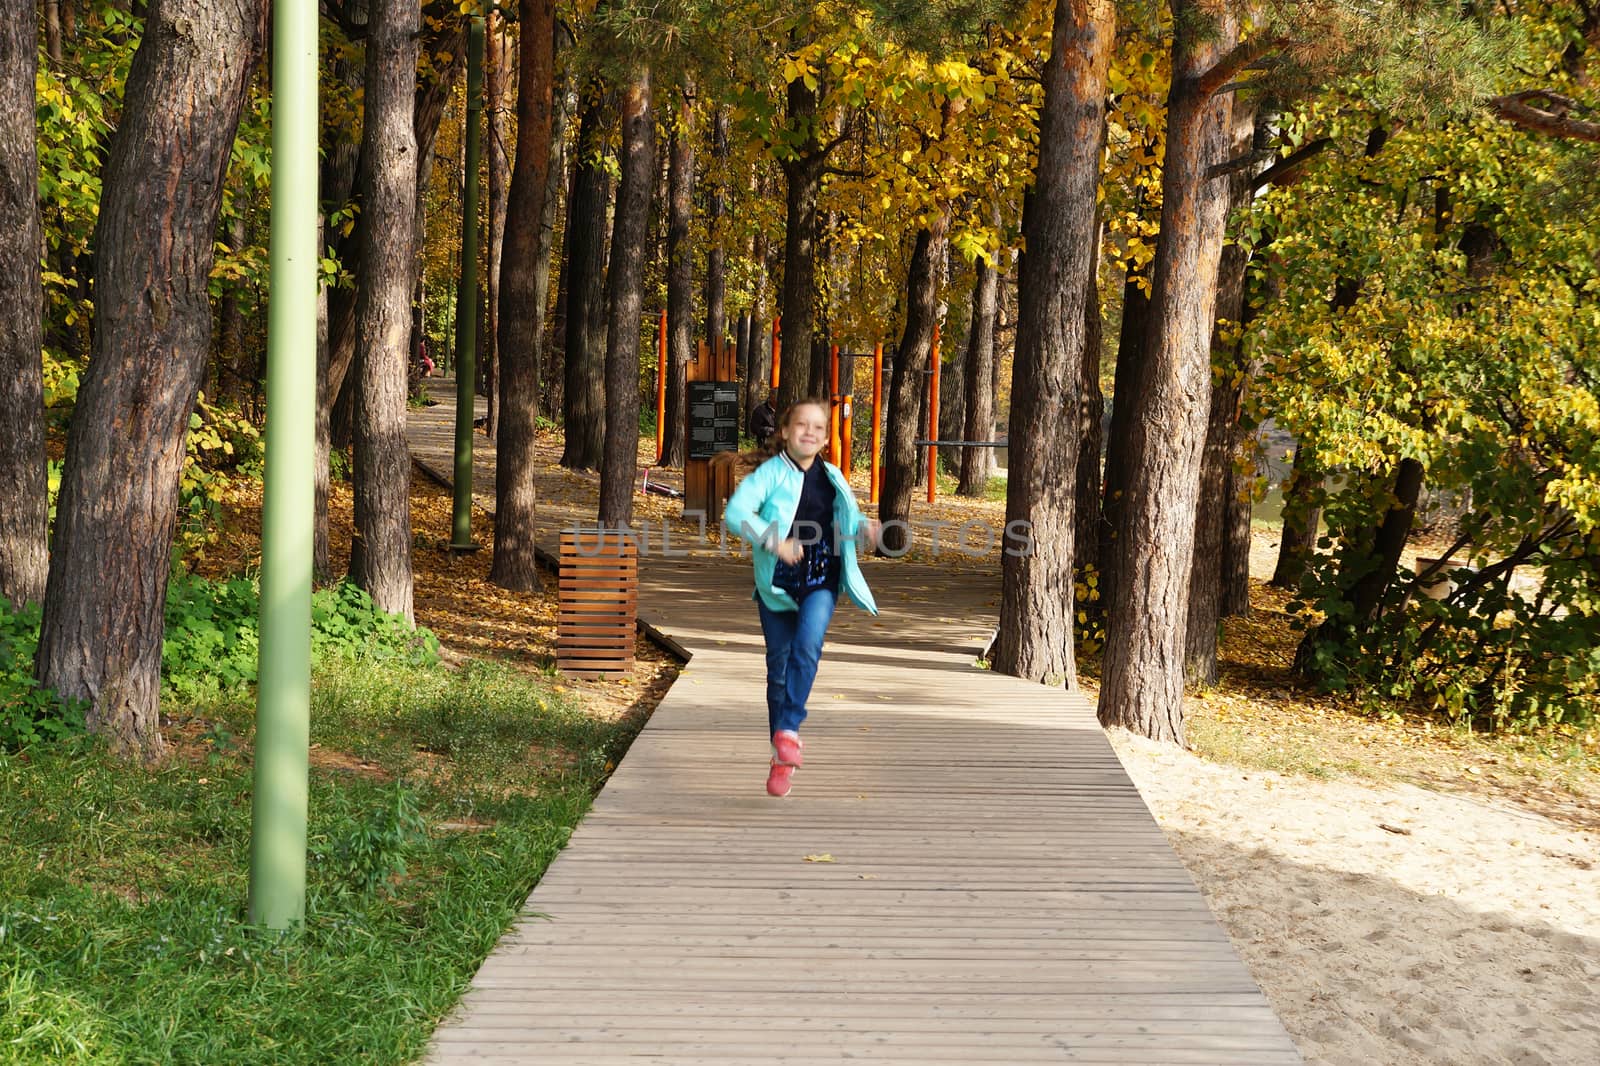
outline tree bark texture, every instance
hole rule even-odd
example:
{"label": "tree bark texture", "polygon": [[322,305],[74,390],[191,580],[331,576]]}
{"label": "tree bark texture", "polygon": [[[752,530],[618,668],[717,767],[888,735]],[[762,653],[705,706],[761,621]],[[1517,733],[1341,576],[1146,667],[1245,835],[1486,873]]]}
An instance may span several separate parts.
{"label": "tree bark texture", "polygon": [[1161,230],[1157,245],[1144,370],[1128,437],[1128,487],[1123,503],[1123,523],[1114,549],[1116,576],[1109,608],[1099,713],[1102,723],[1181,744],[1185,738],[1182,704],[1184,637],[1193,546],[1200,461],[1211,394],[1210,351],[1218,270],[1228,206],[1228,183],[1208,179],[1208,170],[1227,160],[1232,101],[1231,94],[1208,93],[1202,86],[1238,40],[1238,22],[1231,10],[1212,16],[1194,0],[1174,0],[1173,86],[1169,95],[1167,149],[1163,170]]}
{"label": "tree bark texture", "polygon": [[[568,121],[567,93],[563,84],[555,87],[545,192],[539,228],[535,266],[535,293],[537,306],[542,309],[549,306],[549,299],[556,215],[560,208],[562,190],[567,187],[565,138]],[[541,410],[552,420],[560,413],[564,388],[564,307],[560,317],[553,315],[540,330],[538,336],[541,371]]]}
{"label": "tree bark texture", "polygon": [[707,221],[708,242],[704,297],[706,320],[706,336],[709,344],[714,344],[727,333],[726,294],[725,216],[727,199],[725,186],[730,132],[730,116],[727,107],[718,107],[713,120],[712,141],[712,163]]}
{"label": "tree bark texture", "polygon": [[158,709],[164,607],[188,424],[205,371],[212,330],[208,285],[222,191],[238,122],[263,46],[268,6],[261,0],[152,0],[125,87],[126,106],[108,153],[97,233],[95,343],[70,429],[36,665],[39,681],[64,697],[87,701],[89,726],[108,737],[114,749],[152,759],[163,754]]}
{"label": "tree bark texture", "polygon": [[[328,506],[331,484],[329,419],[330,405],[326,398],[330,351],[329,286],[320,280],[316,308],[316,372],[317,406],[314,418],[315,430],[313,552],[313,581],[319,584],[327,582],[331,575],[331,552],[328,521]],[[326,214],[319,214],[317,247],[325,250]]]}
{"label": "tree bark texture", "polygon": [[1136,412],[1136,399],[1142,387],[1142,373],[1145,362],[1144,342],[1150,313],[1150,294],[1139,282],[1146,276],[1130,271],[1125,278],[1118,349],[1114,372],[1112,414],[1104,449],[1105,453],[1100,527],[1096,552],[1100,568],[1101,608],[1109,605],[1116,586],[1116,542],[1122,535],[1124,524],[1123,514],[1130,475],[1131,424]]}
{"label": "tree bark texture", "polygon": [[[1075,479],[1079,447],[1074,414],[1080,402],[1081,365],[1087,340],[1085,306],[1094,238],[1107,73],[1115,36],[1115,8],[1110,0],[1055,3],[1051,53],[1045,75],[1038,170],[1022,223],[1026,246],[1019,273],[1019,312],[1012,389],[1005,551],[1003,555],[1000,624],[993,651],[994,669],[1022,678],[1075,688],[1073,559]],[[1010,530],[1027,530],[1027,542],[1009,535]]]}
{"label": "tree bark texture", "polygon": [[[219,351],[215,359],[216,369],[214,399],[229,399],[240,403],[252,393],[256,360],[245,355],[244,318],[240,295],[244,282],[231,281],[226,284],[219,308]],[[248,238],[245,214],[241,212],[228,222],[228,243],[235,254],[244,246]]]}
{"label": "tree bark texture", "polygon": [[[48,499],[41,353],[42,343],[41,223],[38,202],[38,169],[35,94],[37,21],[32,0],[0,0],[0,233],[8,235],[0,244],[0,410],[5,410],[9,424],[0,437],[0,555],[0,595],[15,606],[43,600],[48,569],[47,536]],[[54,48],[59,59],[59,11],[51,10],[56,17]]]}
{"label": "tree bark texture", "polygon": [[[505,244],[501,266],[499,332],[501,407],[496,436],[496,506],[493,558],[489,579],[504,588],[533,592],[541,587],[536,555],[536,435],[540,393],[540,363],[548,273],[548,240],[542,235],[552,146],[554,62],[554,0],[525,0],[522,7],[517,110],[517,150],[508,194]],[[538,285],[542,250],[545,287]]]}
{"label": "tree bark texture", "polygon": [[591,88],[594,94],[581,117],[577,145],[578,156],[569,203],[565,235],[565,257],[568,300],[565,344],[564,403],[565,448],[560,464],[571,469],[594,470],[600,467],[606,421],[604,381],[606,253],[605,226],[611,184],[604,165],[605,100],[600,99],[598,86]]}
{"label": "tree bark texture", "polygon": [[926,391],[932,340],[937,314],[936,268],[944,255],[948,232],[948,213],[941,213],[929,228],[918,231],[907,274],[907,313],[903,335],[893,357],[887,414],[887,432],[884,448],[880,517],[884,525],[882,544],[888,552],[899,552],[908,546],[911,501],[916,482],[919,451],[913,442],[921,436],[918,417],[921,395]]}
{"label": "tree bark texture", "polygon": [[650,68],[636,67],[621,95],[621,173],[613,228],[611,262],[607,278],[608,321],[606,334],[605,371],[607,414],[600,482],[599,523],[603,528],[624,528],[631,523],[639,432],[639,342],[642,313],[643,279],[650,225],[650,212],[655,166],[654,125]]}
{"label": "tree bark texture", "polygon": [[[998,274],[987,261],[980,259],[977,264],[972,300],[971,325],[963,369],[966,385],[966,403],[963,439],[974,441],[992,441],[994,437],[995,324],[998,289]],[[993,448],[962,448],[958,495],[982,498],[995,466]]]}
{"label": "tree bark texture", "polygon": [[489,386],[485,431],[490,440],[498,439],[498,428],[503,406],[501,357],[499,347],[501,300],[501,277],[507,217],[508,188],[511,178],[508,148],[509,126],[507,115],[509,85],[508,66],[514,54],[514,47],[501,12],[491,11],[488,20],[486,79],[488,202],[486,253],[486,271],[487,327],[483,335],[485,349],[479,356],[486,369]]}
{"label": "tree bark texture", "polygon": [[418,54],[419,7],[411,0],[372,0],[366,49],[367,65],[363,120],[363,156],[368,161],[362,208],[369,224],[363,229],[362,256],[365,274],[356,314],[358,386],[355,409],[353,481],[355,524],[350,571],[380,609],[413,620],[410,508],[410,453],[405,431],[411,320],[410,305],[415,251],[416,137],[412,119]]}
{"label": "tree bark texture", "polygon": [[[60,0],[43,0],[44,27],[46,42],[46,52],[52,66],[59,68],[63,60],[62,30]],[[18,33],[24,27],[37,29],[31,3],[24,5],[18,0],[9,0],[6,4],[0,6],[0,13],[7,15],[6,19]]]}
{"label": "tree bark texture", "polygon": [[[1190,685],[1212,685],[1218,678],[1218,640],[1222,614],[1223,570],[1235,436],[1244,385],[1241,344],[1227,330],[1236,329],[1243,316],[1248,255],[1243,245],[1235,241],[1223,247],[1218,268],[1210,357],[1213,380],[1196,503],[1196,520],[1185,635],[1185,678]],[[1252,111],[1237,103],[1233,109],[1229,157],[1235,158],[1251,150],[1256,125]],[[1227,219],[1248,205],[1253,190],[1254,168],[1235,171],[1227,177]]]}
{"label": "tree bark texture", "polygon": [[668,351],[662,465],[668,468],[682,468],[686,458],[685,430],[687,371],[695,356],[694,257],[690,236],[693,211],[694,153],[692,98],[685,97],[680,103],[670,139],[667,203],[667,295]]}
{"label": "tree bark texture", "polygon": [[1314,549],[1321,520],[1321,508],[1315,501],[1320,494],[1322,478],[1310,470],[1311,456],[1301,444],[1296,449],[1290,477],[1283,487],[1282,528],[1277,563],[1270,583],[1275,587],[1292,591],[1297,591]]}
{"label": "tree bark texture", "polygon": [[1251,609],[1250,556],[1252,543],[1255,472],[1253,466],[1255,458],[1250,435],[1245,433],[1236,418],[1232,433],[1234,445],[1229,466],[1225,496],[1226,502],[1222,572],[1221,613],[1224,618],[1249,615]]}
{"label": "tree bark texture", "polygon": [[1084,339],[1082,357],[1079,361],[1080,389],[1078,430],[1080,443],[1075,483],[1073,568],[1076,576],[1092,568],[1096,573],[1097,590],[1100,570],[1099,541],[1101,527],[1103,426],[1104,400],[1100,380],[1103,334],[1099,281],[1100,249],[1100,228],[1097,224],[1096,239],[1092,242],[1084,302]]}
{"label": "tree bark texture", "polygon": [[797,157],[782,164],[786,180],[786,214],[781,305],[781,340],[778,411],[805,397],[811,385],[811,361],[814,319],[817,219],[817,208],[825,156],[816,138],[818,92],[807,88],[802,79],[795,79],[787,88],[787,112],[790,125],[807,131]]}

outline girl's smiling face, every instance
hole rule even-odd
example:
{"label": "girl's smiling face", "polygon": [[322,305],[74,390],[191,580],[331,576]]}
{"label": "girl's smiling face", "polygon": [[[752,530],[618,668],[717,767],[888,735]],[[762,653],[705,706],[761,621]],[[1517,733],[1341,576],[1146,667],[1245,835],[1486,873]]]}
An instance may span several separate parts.
{"label": "girl's smiling face", "polygon": [[801,403],[792,409],[780,434],[791,457],[808,463],[826,446],[828,433],[827,417],[821,406],[813,403]]}

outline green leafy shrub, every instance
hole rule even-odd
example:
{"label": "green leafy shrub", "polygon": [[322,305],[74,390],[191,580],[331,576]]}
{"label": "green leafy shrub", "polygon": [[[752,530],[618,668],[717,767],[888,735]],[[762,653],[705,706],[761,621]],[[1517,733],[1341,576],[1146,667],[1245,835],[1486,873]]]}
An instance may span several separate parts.
{"label": "green leafy shrub", "polygon": [[[255,682],[259,641],[259,587],[255,581],[239,578],[218,582],[187,574],[177,574],[169,585],[162,670],[167,689],[181,701],[198,702],[236,692]],[[314,657],[336,656],[355,661],[399,661],[418,666],[438,662],[438,639],[424,627],[412,628],[402,617],[379,610],[365,591],[347,582],[314,592],[312,602],[312,644]]]}
{"label": "green leafy shrub", "polygon": [[311,858],[336,887],[366,895],[386,886],[392,888],[396,879],[404,877],[407,871],[407,857],[426,837],[426,823],[421,814],[417,795],[402,783],[396,783],[381,805],[361,816],[344,803],[330,832],[313,844]]}
{"label": "green leafy shrub", "polygon": [[33,676],[34,659],[38,641],[41,609],[39,604],[27,604],[19,610],[12,607],[6,598],[0,596],[0,750],[13,750],[80,734],[86,729],[83,704],[79,701],[63,700],[52,691],[40,686]]}

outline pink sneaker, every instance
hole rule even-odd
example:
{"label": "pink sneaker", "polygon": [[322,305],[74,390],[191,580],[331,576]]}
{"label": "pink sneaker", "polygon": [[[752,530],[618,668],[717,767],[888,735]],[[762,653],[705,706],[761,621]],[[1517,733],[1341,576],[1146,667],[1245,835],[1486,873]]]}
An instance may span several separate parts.
{"label": "pink sneaker", "polygon": [[771,765],[766,787],[769,794],[779,798],[787,796],[790,792],[794,766],[780,763],[774,760]]}
{"label": "pink sneaker", "polygon": [[797,733],[791,730],[783,730],[773,735],[772,742],[775,753],[774,762],[795,767],[803,766],[803,744]]}

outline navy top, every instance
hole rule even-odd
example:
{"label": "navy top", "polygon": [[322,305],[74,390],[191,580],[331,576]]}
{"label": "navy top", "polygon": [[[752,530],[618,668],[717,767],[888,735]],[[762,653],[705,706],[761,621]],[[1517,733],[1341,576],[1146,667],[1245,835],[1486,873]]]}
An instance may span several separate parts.
{"label": "navy top", "polygon": [[804,480],[793,526],[788,533],[788,538],[800,540],[805,555],[798,563],[788,564],[779,561],[775,567],[774,584],[798,599],[811,590],[823,588],[837,595],[841,570],[834,528],[834,509],[837,493],[820,458],[816,458],[804,472]]}

